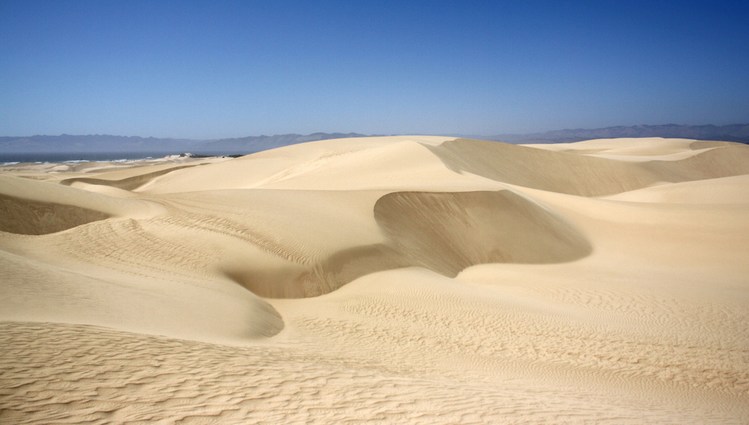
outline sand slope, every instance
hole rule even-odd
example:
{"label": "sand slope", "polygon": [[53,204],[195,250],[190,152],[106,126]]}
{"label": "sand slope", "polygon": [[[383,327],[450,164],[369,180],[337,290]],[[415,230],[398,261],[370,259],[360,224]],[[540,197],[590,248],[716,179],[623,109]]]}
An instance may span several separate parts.
{"label": "sand slope", "polygon": [[665,139],[596,140],[571,144],[526,146],[439,137],[403,136],[332,140],[296,145],[235,159],[180,160],[166,163],[78,167],[11,167],[0,173],[0,384],[0,423],[152,422],[221,423],[342,423],[749,423],[749,219],[749,147],[731,143]]}

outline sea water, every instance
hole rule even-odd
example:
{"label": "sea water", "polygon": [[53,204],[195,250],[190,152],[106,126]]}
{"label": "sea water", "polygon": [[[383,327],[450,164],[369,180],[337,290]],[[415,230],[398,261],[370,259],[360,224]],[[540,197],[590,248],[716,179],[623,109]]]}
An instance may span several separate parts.
{"label": "sea water", "polygon": [[[96,152],[74,153],[6,153],[0,152],[0,165],[13,165],[19,163],[63,163],[91,162],[98,161],[119,162],[133,160],[138,160],[164,158],[170,156],[193,156],[195,155],[176,152]],[[197,156],[224,156],[228,153],[201,153]]]}

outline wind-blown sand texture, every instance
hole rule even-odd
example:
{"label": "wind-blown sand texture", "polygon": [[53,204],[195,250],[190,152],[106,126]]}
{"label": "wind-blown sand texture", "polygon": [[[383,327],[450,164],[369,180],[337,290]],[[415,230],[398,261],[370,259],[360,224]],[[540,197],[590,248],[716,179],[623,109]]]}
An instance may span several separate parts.
{"label": "wind-blown sand texture", "polygon": [[0,178],[0,423],[445,423],[749,424],[749,147],[740,144],[672,139],[616,139],[554,145],[522,146],[472,140],[406,136],[332,140],[285,147],[235,159],[188,159],[155,164],[6,167]]}

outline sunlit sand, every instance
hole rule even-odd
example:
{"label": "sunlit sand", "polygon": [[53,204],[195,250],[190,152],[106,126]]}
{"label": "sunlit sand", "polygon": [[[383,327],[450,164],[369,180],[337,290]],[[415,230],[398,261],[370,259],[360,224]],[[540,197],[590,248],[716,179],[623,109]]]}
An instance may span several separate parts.
{"label": "sunlit sand", "polygon": [[186,158],[137,163],[60,165],[18,164],[0,170],[0,423],[222,422],[227,423],[679,423],[749,424],[749,146],[678,139],[608,139],[567,144],[523,146],[444,137],[400,136],[329,140],[285,147],[239,158]]}

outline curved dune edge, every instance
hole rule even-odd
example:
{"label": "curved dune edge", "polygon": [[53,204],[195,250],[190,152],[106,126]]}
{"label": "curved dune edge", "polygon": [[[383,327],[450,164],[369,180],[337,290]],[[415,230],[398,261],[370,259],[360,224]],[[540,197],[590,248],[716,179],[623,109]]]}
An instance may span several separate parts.
{"label": "curved dune edge", "polygon": [[148,172],[130,177],[114,180],[96,178],[78,177],[60,180],[60,184],[70,186],[76,183],[83,183],[95,185],[104,185],[130,191],[134,190],[150,182],[157,177],[179,170],[194,167],[199,164],[192,164],[177,166],[152,172]]}
{"label": "curved dune edge", "polygon": [[[107,216],[112,217],[149,218],[168,212],[160,203],[145,199],[127,198],[90,191],[46,181],[39,181],[27,178],[0,175],[0,195],[35,203],[62,205],[85,210],[97,211]],[[69,225],[68,229],[76,226]]]}
{"label": "curved dune edge", "polygon": [[[266,301],[218,276],[199,277],[187,275],[172,275],[168,269],[158,270],[164,265],[149,259],[148,251],[140,259],[131,252],[118,253],[116,247],[109,252],[95,253],[114,242],[106,238],[101,241],[89,241],[79,236],[83,243],[94,243],[92,255],[87,256],[97,262],[87,263],[85,258],[77,258],[64,251],[57,254],[61,261],[41,253],[42,258],[33,258],[36,252],[25,254],[12,252],[13,243],[5,242],[0,250],[0,268],[4,276],[0,291],[3,307],[0,311],[0,320],[86,324],[146,334],[165,335],[178,338],[223,343],[229,341],[262,339],[274,336],[284,329],[285,323],[278,311]],[[37,247],[36,251],[43,251],[43,245],[56,246],[62,241],[77,237],[70,232],[22,238],[27,244],[21,248]],[[110,267],[117,264],[96,264],[102,258],[117,257],[114,262],[128,262],[117,267]]]}
{"label": "curved dune edge", "polygon": [[[685,204],[702,205],[721,204],[726,205],[749,204],[749,191],[745,188],[749,187],[749,175],[741,175],[718,178],[663,184],[605,197],[606,199],[630,202],[670,204]],[[743,191],[747,196],[735,196]]]}
{"label": "curved dune edge", "polygon": [[507,190],[495,191],[453,192],[395,192],[387,194],[378,199],[373,210],[375,220],[386,236],[386,243],[353,247],[339,251],[321,261],[308,267],[291,264],[263,269],[235,267],[222,270],[225,275],[259,296],[273,298],[297,298],[318,296],[331,292],[360,277],[375,272],[404,267],[422,267],[449,277],[454,277],[465,268],[478,264],[501,263],[547,264],[573,261],[587,256],[593,250],[587,239],[561,218],[519,195]]}

